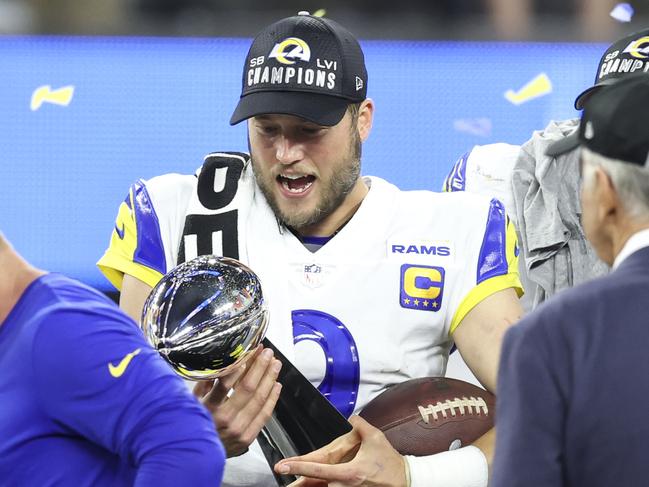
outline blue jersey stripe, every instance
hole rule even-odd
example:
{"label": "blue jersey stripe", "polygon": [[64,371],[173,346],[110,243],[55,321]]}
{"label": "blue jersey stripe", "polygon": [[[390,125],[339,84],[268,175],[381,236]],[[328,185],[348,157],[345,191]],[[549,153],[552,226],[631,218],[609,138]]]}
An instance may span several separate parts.
{"label": "blue jersey stripe", "polygon": [[486,229],[479,256],[477,271],[477,284],[495,276],[504,275],[508,273],[508,266],[506,252],[506,232],[507,218],[504,206],[500,201],[495,198],[491,200],[486,226]]}
{"label": "blue jersey stripe", "polygon": [[332,237],[326,237],[308,236],[304,236],[300,238],[304,244],[318,245],[323,246],[330,241]]}
{"label": "blue jersey stripe", "polygon": [[133,197],[134,210],[137,232],[137,245],[133,257],[133,261],[139,263],[155,270],[162,274],[166,274],[166,262],[159,225],[159,221],[152,204],[150,198],[143,181],[139,180],[138,182],[134,183],[131,189]]}
{"label": "blue jersey stripe", "polygon": [[466,164],[471,151],[469,151],[462,156],[455,164],[446,179],[444,185],[444,191],[448,192],[465,191],[466,179]]}

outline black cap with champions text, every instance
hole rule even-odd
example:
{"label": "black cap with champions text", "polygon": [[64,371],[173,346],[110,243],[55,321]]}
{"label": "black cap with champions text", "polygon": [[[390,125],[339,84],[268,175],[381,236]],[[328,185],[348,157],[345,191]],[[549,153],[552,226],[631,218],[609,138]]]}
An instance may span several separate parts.
{"label": "black cap with champions text", "polygon": [[601,58],[599,63],[595,81],[593,86],[583,91],[575,100],[575,108],[579,110],[583,109],[585,101],[592,92],[603,86],[609,85],[628,74],[645,73],[649,72],[649,28],[632,34],[616,41],[607,49]]}
{"label": "black cap with champions text", "polygon": [[286,114],[296,116],[323,126],[334,126],[341,120],[349,104],[361,102],[367,97],[367,74],[363,52],[356,38],[346,29],[332,20],[310,15],[306,12],[301,12],[296,16],[285,18],[265,28],[254,39],[245,61],[242,80],[242,90],[239,102],[230,120],[231,126],[254,116],[265,114]]}
{"label": "black cap with champions text", "polygon": [[[594,85],[583,91],[575,100],[575,108],[579,110],[584,109],[587,101],[597,92],[604,87],[611,85],[630,75],[649,74],[649,28],[632,34],[616,41],[605,51],[600,60],[597,71]],[[578,131],[575,131],[551,144],[544,153],[549,156],[557,157],[574,149],[579,145]]]}

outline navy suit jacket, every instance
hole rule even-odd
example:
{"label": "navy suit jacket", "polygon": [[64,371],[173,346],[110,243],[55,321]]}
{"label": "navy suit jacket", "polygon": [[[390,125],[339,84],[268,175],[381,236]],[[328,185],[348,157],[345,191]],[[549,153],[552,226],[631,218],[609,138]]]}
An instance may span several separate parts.
{"label": "navy suit jacket", "polygon": [[499,373],[496,415],[496,454],[492,471],[493,486],[579,486],[634,486],[649,485],[649,246],[632,254],[608,275],[558,294],[509,330],[503,344]]}

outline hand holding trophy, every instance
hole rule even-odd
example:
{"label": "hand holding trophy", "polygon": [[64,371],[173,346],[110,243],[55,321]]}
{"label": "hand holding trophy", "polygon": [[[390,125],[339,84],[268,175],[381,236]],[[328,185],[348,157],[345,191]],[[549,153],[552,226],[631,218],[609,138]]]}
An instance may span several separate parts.
{"label": "hand holding trophy", "polygon": [[[141,325],[147,339],[178,374],[187,379],[201,381],[216,379],[216,384],[202,401],[212,413],[218,429],[230,455],[243,453],[256,434],[270,467],[283,458],[305,454],[323,446],[352,429],[351,425],[288,360],[264,337],[269,321],[269,314],[258,277],[251,269],[235,259],[207,255],[183,263],[164,276],[151,292],[144,306]],[[296,479],[291,476],[274,474],[279,485],[286,485]],[[235,431],[237,437],[229,451],[226,435]],[[267,350],[255,356],[261,342]],[[243,417],[237,426],[236,415]],[[245,371],[240,364],[247,360]],[[274,351],[275,360],[267,349]],[[280,371],[277,362],[282,362]]]}

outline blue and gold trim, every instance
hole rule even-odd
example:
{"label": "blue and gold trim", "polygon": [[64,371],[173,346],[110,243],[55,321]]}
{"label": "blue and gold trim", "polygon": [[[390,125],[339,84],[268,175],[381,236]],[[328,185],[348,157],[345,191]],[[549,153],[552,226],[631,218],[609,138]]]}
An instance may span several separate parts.
{"label": "blue and gold trim", "polygon": [[142,180],[138,180],[132,187],[130,192],[133,199],[135,220],[137,231],[137,245],[133,257],[134,262],[144,265],[158,272],[163,275],[166,273],[166,263],[160,230],[159,220],[151,202],[150,197]]}
{"label": "blue and gold trim", "polygon": [[153,287],[167,271],[166,262],[158,219],[150,198],[142,179],[132,185],[126,198],[119,208],[114,230],[112,234],[109,248],[97,264],[99,268],[109,280],[117,289],[121,289],[123,274],[127,273],[135,277]]}
{"label": "blue and gold trim", "polygon": [[476,284],[495,276],[506,274],[508,270],[508,265],[506,253],[507,236],[506,235],[507,225],[509,221],[505,211],[504,206],[500,201],[494,198],[490,203],[489,213],[487,218],[486,229],[478,260]]}
{"label": "blue and gold trim", "polygon": [[443,187],[443,192],[448,192],[465,191],[466,181],[466,169],[467,161],[471,152],[471,150],[462,156],[454,165],[444,182]]}
{"label": "blue and gold trim", "polygon": [[509,288],[514,288],[520,298],[523,294],[523,290],[518,271],[518,261],[519,251],[515,227],[506,214],[503,203],[496,199],[491,199],[485,232],[477,263],[476,280],[476,285],[461,302],[451,322],[450,333],[453,333],[469,311],[487,297],[499,291]]}

